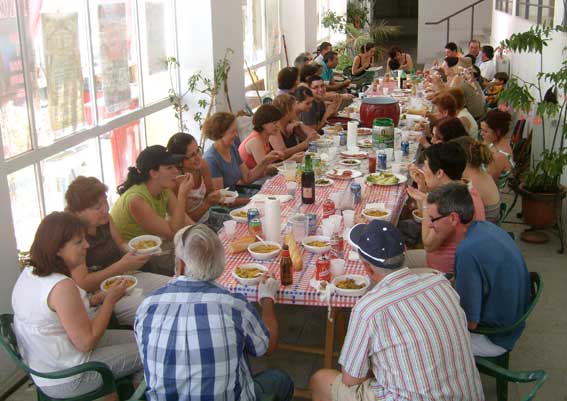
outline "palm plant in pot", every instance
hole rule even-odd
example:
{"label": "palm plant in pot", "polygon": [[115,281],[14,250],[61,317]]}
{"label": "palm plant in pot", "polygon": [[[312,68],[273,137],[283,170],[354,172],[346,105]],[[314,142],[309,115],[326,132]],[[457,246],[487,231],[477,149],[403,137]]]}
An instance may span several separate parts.
{"label": "palm plant in pot", "polygon": [[567,135],[567,100],[565,95],[567,91],[567,60],[563,61],[560,69],[554,72],[543,72],[543,52],[555,35],[566,31],[565,27],[534,26],[527,31],[515,34],[501,42],[501,46],[518,53],[537,53],[539,60],[539,71],[534,82],[527,81],[515,75],[512,76],[499,98],[500,102],[507,104],[519,112],[533,115],[533,125],[541,125],[541,154],[534,156],[530,168],[523,175],[517,190],[522,197],[523,215],[526,224],[535,227],[546,227],[554,225],[560,215],[561,200],[565,197],[565,188],[559,183],[567,163],[567,150],[565,142]]}

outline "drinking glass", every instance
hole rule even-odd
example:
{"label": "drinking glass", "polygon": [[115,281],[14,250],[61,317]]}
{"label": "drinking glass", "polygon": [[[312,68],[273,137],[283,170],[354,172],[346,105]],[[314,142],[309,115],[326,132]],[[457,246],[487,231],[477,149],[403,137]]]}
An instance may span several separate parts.
{"label": "drinking glass", "polygon": [[236,224],[238,223],[234,220],[228,220],[223,223],[223,224],[225,231],[226,234],[229,239],[231,239],[234,237],[236,229]]}
{"label": "drinking glass", "polygon": [[345,228],[349,228],[353,226],[354,224],[354,217],[355,213],[354,210],[347,210],[343,211],[343,216]]}
{"label": "drinking glass", "polygon": [[290,219],[292,226],[292,231],[294,236],[297,241],[301,242],[307,234],[307,220],[306,216],[302,215],[295,215]]}
{"label": "drinking glass", "polygon": [[296,192],[297,187],[297,183],[294,181],[290,181],[286,183],[286,185],[287,191],[290,196],[294,197]]}

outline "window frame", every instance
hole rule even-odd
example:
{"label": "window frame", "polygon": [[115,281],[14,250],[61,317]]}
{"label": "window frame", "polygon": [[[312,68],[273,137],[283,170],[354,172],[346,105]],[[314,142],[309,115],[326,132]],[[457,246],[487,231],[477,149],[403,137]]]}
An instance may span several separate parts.
{"label": "window frame", "polygon": [[[549,22],[553,23],[554,19],[555,11],[555,4],[553,0],[546,0],[550,4],[543,4],[545,0],[520,0],[516,0],[515,15],[520,18],[525,19],[531,22],[538,24],[542,24],[545,22]],[[530,8],[536,8],[537,12],[537,16],[534,21],[534,19],[530,18]],[[551,16],[549,16],[544,19],[543,14],[544,9],[551,10]]]}

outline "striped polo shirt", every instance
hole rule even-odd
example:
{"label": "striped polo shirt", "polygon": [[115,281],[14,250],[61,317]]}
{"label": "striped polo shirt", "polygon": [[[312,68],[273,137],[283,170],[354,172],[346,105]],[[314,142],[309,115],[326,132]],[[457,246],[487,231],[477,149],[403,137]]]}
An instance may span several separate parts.
{"label": "striped polo shirt", "polygon": [[465,314],[459,304],[459,297],[450,284],[442,275],[419,275],[412,273],[407,267],[386,276],[368,293],[353,308],[345,341],[339,361],[346,373],[356,378],[364,378],[371,369],[374,376],[371,384],[378,400],[451,400],[483,400],[484,396],[479,375],[473,358]]}

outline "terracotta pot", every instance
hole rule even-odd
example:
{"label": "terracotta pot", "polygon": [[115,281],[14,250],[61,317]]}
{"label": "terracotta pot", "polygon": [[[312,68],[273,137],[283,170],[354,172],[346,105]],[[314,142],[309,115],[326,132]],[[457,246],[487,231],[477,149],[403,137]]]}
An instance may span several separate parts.
{"label": "terracotta pot", "polygon": [[563,187],[560,192],[554,193],[535,193],[528,191],[521,184],[517,189],[519,194],[522,196],[522,214],[524,222],[528,225],[535,228],[545,228],[554,226],[557,221],[557,211],[561,212],[561,204],[566,195],[565,189]]}
{"label": "terracotta pot", "polygon": [[388,96],[378,96],[376,97],[368,97],[362,100],[362,103],[360,109],[360,120],[362,126],[371,128],[375,118],[383,118],[387,117],[392,119],[397,127],[400,117],[400,108],[397,100]]}

